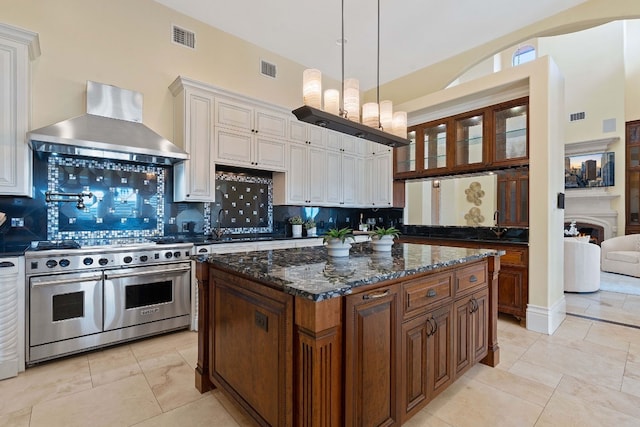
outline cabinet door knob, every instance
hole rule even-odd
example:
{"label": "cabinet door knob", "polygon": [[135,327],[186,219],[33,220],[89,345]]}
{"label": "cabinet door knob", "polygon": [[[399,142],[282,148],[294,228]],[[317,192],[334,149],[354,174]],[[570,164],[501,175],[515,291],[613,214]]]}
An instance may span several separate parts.
{"label": "cabinet door knob", "polygon": [[477,282],[478,279],[477,278],[475,275],[471,275],[470,280],[469,278],[469,282],[473,283]]}
{"label": "cabinet door knob", "polygon": [[433,289],[429,289],[427,293],[427,297],[435,297],[437,294],[436,290]]}

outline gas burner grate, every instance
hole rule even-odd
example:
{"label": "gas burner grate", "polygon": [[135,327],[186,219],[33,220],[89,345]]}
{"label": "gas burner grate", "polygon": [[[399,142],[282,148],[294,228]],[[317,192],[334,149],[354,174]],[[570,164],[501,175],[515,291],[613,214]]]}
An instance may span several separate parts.
{"label": "gas burner grate", "polygon": [[77,241],[73,240],[56,240],[54,241],[35,241],[31,243],[31,250],[40,251],[48,250],[65,249],[79,249],[80,245]]}

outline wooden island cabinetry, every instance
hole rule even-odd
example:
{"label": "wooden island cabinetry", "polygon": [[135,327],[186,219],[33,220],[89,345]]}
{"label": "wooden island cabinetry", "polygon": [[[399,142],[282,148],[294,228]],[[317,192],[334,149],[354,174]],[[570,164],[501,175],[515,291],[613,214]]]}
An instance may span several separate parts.
{"label": "wooden island cabinetry", "polygon": [[241,406],[258,425],[296,426],[349,426],[402,425],[477,361],[494,367],[499,361],[497,338],[497,277],[500,266],[498,252],[411,244],[397,244],[388,258],[372,255],[369,244],[355,244],[351,256],[344,261],[327,260],[325,248],[287,249],[212,256],[197,264],[199,292],[199,344],[196,386],[202,393],[217,386]]}

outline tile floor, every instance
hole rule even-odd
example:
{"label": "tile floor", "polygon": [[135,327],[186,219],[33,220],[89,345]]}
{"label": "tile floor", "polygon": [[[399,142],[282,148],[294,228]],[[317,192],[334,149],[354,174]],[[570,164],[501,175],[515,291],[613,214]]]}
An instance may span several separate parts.
{"label": "tile floor", "polygon": [[[499,341],[502,361],[496,369],[477,365],[408,422],[406,426],[492,426],[582,426],[640,426],[640,327],[632,327],[640,324],[640,297],[610,292],[600,292],[592,294],[567,294],[567,304],[569,315],[552,337],[529,331],[507,316],[499,319]],[[194,388],[194,370],[197,348],[196,333],[184,331],[47,363],[30,369],[15,378],[0,381],[0,426],[63,427],[80,426],[246,426],[251,424],[219,390],[200,395]],[[577,316],[599,317],[608,317],[609,322]]]}

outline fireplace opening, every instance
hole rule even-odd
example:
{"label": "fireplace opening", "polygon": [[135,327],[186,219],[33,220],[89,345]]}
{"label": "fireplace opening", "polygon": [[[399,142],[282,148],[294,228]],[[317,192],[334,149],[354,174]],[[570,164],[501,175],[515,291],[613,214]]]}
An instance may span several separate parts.
{"label": "fireplace opening", "polygon": [[[592,224],[584,222],[576,222],[576,227],[580,235],[587,235],[591,236],[590,242],[595,244],[600,245],[604,238],[604,227],[596,224]],[[565,222],[564,227],[565,230],[568,230],[571,222]]]}

